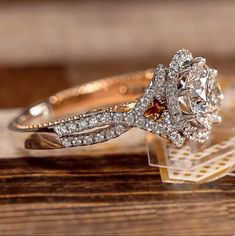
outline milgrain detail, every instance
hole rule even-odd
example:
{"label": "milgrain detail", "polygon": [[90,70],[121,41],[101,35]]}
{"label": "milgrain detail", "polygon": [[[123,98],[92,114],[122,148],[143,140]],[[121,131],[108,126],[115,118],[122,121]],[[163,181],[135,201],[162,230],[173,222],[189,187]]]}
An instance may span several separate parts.
{"label": "milgrain detail", "polygon": [[44,122],[37,124],[28,124],[21,121],[21,118],[25,119],[25,117],[29,116],[29,113],[31,113],[31,109],[33,109],[37,106],[39,106],[42,114],[45,110],[45,112],[50,114],[50,106],[58,106],[62,101],[62,103],[69,99],[79,97],[83,95],[88,95],[98,91],[103,91],[104,88],[108,88],[115,85],[124,83],[125,84],[129,82],[132,83],[139,80],[143,78],[147,79],[147,78],[152,72],[151,68],[150,70],[143,71],[125,74],[123,75],[114,76],[87,83],[63,90],[51,96],[47,99],[41,103],[35,106],[31,107],[23,113],[23,118],[21,115],[11,122],[10,126],[13,130],[29,132],[27,131],[37,131],[41,129],[48,128],[55,126],[59,124],[78,119],[82,117],[86,117],[88,113],[89,114],[99,112],[96,110],[82,114],[73,116],[70,116],[66,118],[52,121]]}

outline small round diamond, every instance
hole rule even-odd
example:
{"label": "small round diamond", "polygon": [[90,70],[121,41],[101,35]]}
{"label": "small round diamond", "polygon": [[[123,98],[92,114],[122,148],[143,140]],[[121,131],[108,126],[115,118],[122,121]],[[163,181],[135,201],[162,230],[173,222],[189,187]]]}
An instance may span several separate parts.
{"label": "small round diamond", "polygon": [[83,140],[83,144],[86,145],[92,144],[93,142],[93,140],[91,136],[85,136]]}
{"label": "small round diamond", "polygon": [[120,135],[121,134],[125,132],[125,128],[121,125],[118,125],[116,128],[116,134]]}
{"label": "small round diamond", "polygon": [[77,137],[76,137],[71,141],[73,142],[71,142],[73,146],[80,146],[82,144],[82,140]]}
{"label": "small round diamond", "polygon": [[154,80],[153,80],[154,82],[157,86],[161,84],[165,81],[165,78],[166,74],[165,69],[163,65],[158,65],[158,66],[154,72]]}
{"label": "small round diamond", "polygon": [[157,86],[155,88],[155,96],[158,100],[163,101],[165,100],[165,89],[164,84],[163,86],[159,86],[161,87]]}
{"label": "small round diamond", "polygon": [[103,113],[105,114],[99,114],[98,118],[100,125],[106,125],[110,124],[110,123],[112,120],[111,114],[107,113]]}
{"label": "small round diamond", "polygon": [[68,138],[63,138],[61,142],[64,147],[71,147],[72,145],[71,140]]}
{"label": "small round diamond", "polygon": [[71,131],[70,133],[76,132],[77,130],[77,125],[76,121],[70,121],[67,125],[67,129]]}
{"label": "small round diamond", "polygon": [[146,124],[147,130],[150,131],[154,131],[156,126],[156,122],[152,121],[148,121]]}
{"label": "small round diamond", "polygon": [[103,134],[101,133],[99,133],[95,135],[95,142],[99,143],[100,142],[104,141],[105,138]]}
{"label": "small round diamond", "polygon": [[89,118],[91,119],[88,120],[89,124],[89,128],[93,128],[93,127],[97,126],[98,122],[98,121],[96,117],[97,116],[93,116]]}
{"label": "small round diamond", "polygon": [[116,137],[116,134],[114,130],[112,129],[110,129],[106,131],[106,138],[109,140]]}
{"label": "small round diamond", "polygon": [[185,140],[178,132],[171,132],[169,135],[169,137],[171,140],[175,145],[180,147],[181,146],[182,146]]}
{"label": "small round diamond", "polygon": [[88,128],[88,124],[86,120],[85,119],[81,119],[81,121],[80,119],[78,125],[80,130],[84,130]]}
{"label": "small round diamond", "polygon": [[[55,126],[54,128],[54,132],[55,131],[57,135],[62,136],[63,136],[64,133],[63,130],[60,129],[64,126],[60,125],[59,126]],[[67,128],[66,131],[67,133]]]}
{"label": "small round diamond", "polygon": [[135,109],[136,113],[140,115],[141,115],[146,111],[146,107],[142,106],[141,102],[140,102],[136,104]]}
{"label": "small round diamond", "polygon": [[115,114],[114,114],[113,118],[114,122],[119,124],[122,123],[123,119],[123,114],[121,113],[117,113]]}
{"label": "small round diamond", "polygon": [[144,97],[146,97],[148,100],[149,102],[151,98],[152,99],[154,96],[155,92],[153,88],[151,87],[152,88],[147,88],[145,92]]}
{"label": "small round diamond", "polygon": [[149,105],[150,101],[151,100],[147,97],[143,97],[141,100],[141,104],[143,107],[147,107]]}
{"label": "small round diamond", "polygon": [[167,132],[167,127],[166,129],[167,126],[161,123],[157,123],[157,125],[155,127],[155,133],[157,134],[161,134],[162,132],[165,133]]}
{"label": "small round diamond", "polygon": [[170,65],[170,68],[176,71],[177,70],[179,69],[179,65],[176,61],[172,61]]}
{"label": "small round diamond", "polygon": [[137,122],[135,122],[137,126],[141,128],[144,127],[145,127],[145,119],[143,117],[139,117],[136,121]]}
{"label": "small round diamond", "polygon": [[130,126],[133,125],[133,124],[135,120],[135,118],[133,114],[127,114],[125,118],[124,117],[125,124],[130,125]]}

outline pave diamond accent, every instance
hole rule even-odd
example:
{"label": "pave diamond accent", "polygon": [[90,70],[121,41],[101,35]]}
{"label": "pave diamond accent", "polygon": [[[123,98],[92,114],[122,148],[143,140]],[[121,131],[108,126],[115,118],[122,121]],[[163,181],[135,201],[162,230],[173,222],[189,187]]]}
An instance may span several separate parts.
{"label": "pave diamond accent", "polygon": [[153,74],[153,78],[149,85],[145,91],[143,95],[137,102],[135,106],[134,111],[139,115],[143,115],[149,106],[150,104],[154,99],[155,98],[160,101],[162,102],[165,101],[165,80],[166,70],[164,66],[159,64]]}
{"label": "pave diamond accent", "polygon": [[69,138],[64,138],[60,140],[62,141],[61,142],[64,147],[71,147],[72,145],[71,141],[72,142]]}
{"label": "pave diamond accent", "polygon": [[93,143],[93,141],[92,136],[88,135],[89,136],[85,136],[83,140],[83,144],[85,145],[89,145]]}
{"label": "pave diamond accent", "polygon": [[114,122],[119,124],[122,123],[123,119],[124,118],[122,113],[115,113],[113,117],[113,120]]}
{"label": "pave diamond accent", "polygon": [[95,142],[99,143],[103,141],[104,141],[105,137],[103,133],[99,133],[95,135]]}
{"label": "pave diamond accent", "polygon": [[118,125],[116,128],[116,134],[119,135],[120,135],[125,132],[125,128],[121,125]]}
{"label": "pave diamond accent", "polygon": [[[136,126],[142,129],[159,135],[163,137],[169,137],[177,146],[182,144],[182,138],[180,134],[174,129],[172,124],[170,120],[170,116],[166,111],[163,116],[164,120],[163,118],[161,122],[152,121],[154,120],[141,116],[135,119],[135,115],[131,113],[128,114],[124,113],[119,113],[113,114],[113,117],[119,118],[110,122],[110,127],[92,132],[89,134],[73,134],[69,136],[61,137],[61,142],[64,147],[79,146],[83,146],[90,145],[103,142],[115,138],[119,136],[128,130],[130,126]],[[113,127],[111,126],[116,124],[119,124]],[[174,135],[170,134],[174,131]],[[90,122],[86,122],[88,128],[88,123]]]}
{"label": "pave diamond accent", "polygon": [[102,113],[104,114],[100,114],[98,115],[98,119],[101,125],[106,125],[110,124],[111,120],[112,122],[112,118],[111,114],[107,113]]}
{"label": "pave diamond accent", "polygon": [[106,136],[107,140],[108,140],[112,139],[116,137],[116,134],[114,129],[109,129],[108,131],[107,129]]}
{"label": "pave diamond accent", "polygon": [[81,119],[78,123],[78,125],[79,129],[77,129],[81,131],[84,130],[88,127],[88,124],[86,120],[85,119]]}
{"label": "pave diamond accent", "polygon": [[151,120],[150,121],[146,123],[146,127],[148,131],[152,132],[155,131],[156,126],[156,122],[155,122]]}
{"label": "pave diamond accent", "polygon": [[84,117],[80,117],[72,121],[66,121],[54,127],[54,131],[61,137],[67,135],[80,132],[85,130],[90,129],[97,127],[102,127],[102,126],[110,124],[112,121],[112,114],[110,113],[101,113],[103,114],[98,113],[97,114],[89,115]]}
{"label": "pave diamond accent", "polygon": [[174,131],[169,134],[169,138],[170,138],[172,142],[176,144],[176,146],[180,146],[179,147],[183,145],[185,141],[185,138],[178,133],[179,132]]}
{"label": "pave diamond accent", "polygon": [[153,81],[157,87],[160,84],[164,83],[166,75],[165,67],[163,65],[159,64],[155,70],[154,73],[153,77]]}
{"label": "pave diamond accent", "polygon": [[130,113],[126,115],[124,119],[125,124],[129,125],[127,126],[132,126],[134,123],[135,119],[135,115],[131,113]]}
{"label": "pave diamond accent", "polygon": [[137,122],[135,122],[138,127],[143,128],[146,126],[146,121],[144,117],[140,117],[135,121]]}
{"label": "pave diamond accent", "polygon": [[89,127],[92,128],[97,126],[98,125],[98,121],[97,116],[92,116],[88,121]]}
{"label": "pave diamond accent", "polygon": [[107,128],[86,134],[77,134],[70,136],[61,137],[60,140],[61,144],[65,147],[69,147],[84,146],[91,145],[104,142],[117,137],[119,136],[128,130],[129,129],[121,125],[118,125],[118,126]]}

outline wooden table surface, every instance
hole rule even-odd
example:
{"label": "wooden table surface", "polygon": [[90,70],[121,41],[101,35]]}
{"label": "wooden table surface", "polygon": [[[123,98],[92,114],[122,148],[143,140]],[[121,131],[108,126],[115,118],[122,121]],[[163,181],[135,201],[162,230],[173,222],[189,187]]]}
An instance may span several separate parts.
{"label": "wooden table surface", "polygon": [[0,213],[0,235],[7,235],[88,235],[129,235],[133,234],[140,235],[233,235],[235,231],[235,203],[234,194],[235,184],[234,177],[226,177],[215,182],[202,185],[177,185],[161,183],[158,170],[148,167],[146,156],[141,155],[129,156],[120,156],[116,155],[97,158],[82,156],[48,157],[38,158],[26,157],[18,159],[1,159],[0,164]]}
{"label": "wooden table surface", "polygon": [[[0,109],[24,107],[59,90],[81,82],[104,76],[148,68],[160,63],[168,64],[170,55],[178,48],[187,47],[195,52],[204,52],[210,63],[222,73],[234,73],[235,51],[234,40],[235,36],[234,23],[235,17],[234,13],[235,5],[234,1],[204,1],[202,6],[200,1],[175,1],[143,1],[113,1],[100,1],[61,1],[22,1],[0,2]],[[196,185],[162,184],[158,169],[148,167],[146,154],[130,155],[108,155],[96,157],[82,155],[46,156],[32,157],[28,155],[18,157],[4,154],[3,148],[0,155],[0,235],[151,235],[235,235],[235,177],[229,176],[208,184]]]}

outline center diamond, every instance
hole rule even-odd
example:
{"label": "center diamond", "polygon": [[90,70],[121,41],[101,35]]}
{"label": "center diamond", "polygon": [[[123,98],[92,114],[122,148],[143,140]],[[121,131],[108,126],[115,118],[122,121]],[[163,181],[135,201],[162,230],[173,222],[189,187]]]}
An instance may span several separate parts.
{"label": "center diamond", "polygon": [[219,120],[218,111],[220,107],[222,96],[219,85],[216,79],[217,72],[213,69],[211,69],[204,63],[202,63],[203,58],[198,58],[191,64],[185,67],[186,68],[180,76],[178,80],[178,89],[180,90],[179,97],[179,101],[182,112],[187,116],[192,118],[191,121],[194,125],[198,125],[207,128],[210,124]]}

